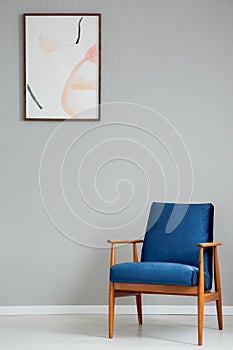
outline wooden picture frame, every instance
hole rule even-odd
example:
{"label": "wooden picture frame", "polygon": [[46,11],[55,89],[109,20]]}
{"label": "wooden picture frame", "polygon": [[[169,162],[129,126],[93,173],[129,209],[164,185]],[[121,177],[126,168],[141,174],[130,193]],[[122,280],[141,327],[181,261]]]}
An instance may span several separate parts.
{"label": "wooden picture frame", "polygon": [[81,120],[96,121],[100,120],[101,86],[101,13],[27,13],[23,15],[24,23],[24,120],[46,120],[51,121],[74,120]]}

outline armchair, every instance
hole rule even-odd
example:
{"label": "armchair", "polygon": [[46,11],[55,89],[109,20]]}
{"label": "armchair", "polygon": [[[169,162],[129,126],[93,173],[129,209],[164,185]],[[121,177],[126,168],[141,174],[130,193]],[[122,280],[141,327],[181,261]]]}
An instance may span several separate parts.
{"label": "armchair", "polygon": [[[160,203],[154,202],[151,207],[147,228],[144,240],[107,240],[111,245],[110,274],[109,289],[109,338],[113,338],[114,318],[114,306],[116,297],[128,296],[132,295],[136,296],[136,302],[139,324],[142,325],[142,310],[141,293],[154,294],[187,295],[197,297],[198,311],[198,345],[202,345],[204,312],[204,302],[216,301],[218,324],[219,329],[223,330],[221,287],[217,248],[222,243],[213,241],[213,226],[214,208],[212,204],[188,204]],[[116,264],[116,251],[115,246],[120,243],[128,243],[132,244],[133,250],[133,262],[128,262]],[[212,284],[212,257],[214,254],[214,268],[215,290],[211,292]],[[173,229],[170,233],[166,233],[169,221],[172,217],[175,222]],[[143,243],[142,249],[141,260],[138,261],[137,243]]]}

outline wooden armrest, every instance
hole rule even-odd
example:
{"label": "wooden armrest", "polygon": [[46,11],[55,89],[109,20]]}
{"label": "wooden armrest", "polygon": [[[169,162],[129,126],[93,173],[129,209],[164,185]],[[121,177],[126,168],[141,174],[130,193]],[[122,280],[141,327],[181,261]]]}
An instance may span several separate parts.
{"label": "wooden armrest", "polygon": [[138,256],[137,247],[136,243],[141,243],[144,241],[141,239],[137,239],[135,240],[107,240],[107,242],[112,244],[111,249],[111,253],[110,266],[111,266],[115,265],[116,261],[115,251],[116,251],[115,243],[123,243],[127,244],[128,243],[132,243],[133,245],[133,260],[134,262],[138,262]]}
{"label": "wooden armrest", "polygon": [[211,247],[221,246],[223,244],[220,242],[209,242],[205,243],[200,243],[196,245],[200,247],[202,248]]}
{"label": "wooden armrest", "polygon": [[107,242],[112,244],[117,243],[141,243],[144,241],[141,239],[138,239],[134,240],[107,240]]}

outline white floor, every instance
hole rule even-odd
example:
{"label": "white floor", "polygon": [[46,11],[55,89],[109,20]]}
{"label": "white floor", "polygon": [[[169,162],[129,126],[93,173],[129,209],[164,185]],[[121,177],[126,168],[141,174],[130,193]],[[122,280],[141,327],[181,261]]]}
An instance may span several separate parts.
{"label": "white floor", "polygon": [[[111,349],[115,350],[120,349],[156,349],[160,350],[167,349],[201,349],[196,345],[197,339],[196,316],[155,315],[148,315],[144,316],[144,322],[143,326],[137,326],[136,315],[116,315],[114,338],[108,340],[107,315],[87,315],[77,314],[75,315],[50,315],[18,316],[0,316],[0,349],[3,350],[60,350]],[[216,318],[212,316],[205,316],[204,343],[203,349],[214,349],[233,350],[233,316],[224,316],[224,331],[218,331],[217,326]]]}

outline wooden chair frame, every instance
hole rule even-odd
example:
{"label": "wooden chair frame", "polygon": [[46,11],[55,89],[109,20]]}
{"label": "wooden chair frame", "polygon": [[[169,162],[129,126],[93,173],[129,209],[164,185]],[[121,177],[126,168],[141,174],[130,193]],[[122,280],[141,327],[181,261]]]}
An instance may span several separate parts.
{"label": "wooden chair frame", "polygon": [[[131,295],[136,296],[136,302],[139,326],[142,324],[142,308],[141,293],[152,294],[186,295],[193,296],[197,296],[198,312],[198,345],[202,345],[204,316],[204,302],[216,301],[218,324],[219,330],[223,330],[222,303],[221,286],[217,247],[223,244],[220,242],[210,242],[208,243],[201,243],[197,244],[200,249],[199,258],[199,267],[198,286],[192,286],[174,285],[156,284],[129,283],[121,282],[109,282],[109,338],[113,338],[114,318],[114,313],[115,299],[116,297],[131,296]],[[211,292],[210,290],[204,290],[204,248],[208,249],[213,248],[214,252],[214,269],[215,291]],[[110,266],[116,265],[116,249],[115,245],[121,243],[126,244],[131,243],[133,247],[133,261],[138,263],[138,258],[137,243],[142,243],[144,240],[109,240],[106,242],[111,243],[111,251]]]}

